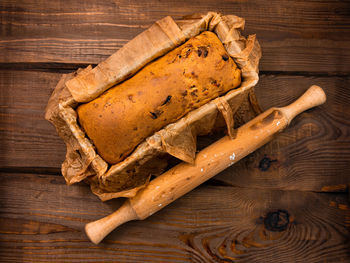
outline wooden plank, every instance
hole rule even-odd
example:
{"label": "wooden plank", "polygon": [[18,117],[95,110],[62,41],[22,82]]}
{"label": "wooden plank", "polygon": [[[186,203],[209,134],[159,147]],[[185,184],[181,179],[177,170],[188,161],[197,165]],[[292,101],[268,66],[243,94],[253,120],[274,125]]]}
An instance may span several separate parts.
{"label": "wooden plank", "polygon": [[345,72],[349,73],[350,53],[349,43],[350,39],[349,29],[350,25],[349,6],[347,1],[293,1],[289,0],[273,1],[241,1],[237,3],[228,0],[210,1],[181,1],[169,0],[160,2],[156,0],[144,1],[129,1],[123,0],[98,2],[91,0],[82,2],[74,0],[67,5],[65,1],[28,0],[24,1],[1,1],[0,5],[1,19],[0,63],[33,62],[92,63],[98,63],[110,55],[135,36],[157,20],[165,16],[170,15],[177,19],[187,14],[194,13],[204,13],[215,10],[227,14],[234,14],[246,18],[246,34],[256,33],[263,49],[263,56],[260,69],[264,71],[304,71],[334,73]]}
{"label": "wooden plank", "polygon": [[25,262],[100,262],[110,261],[119,262],[278,262],[348,262],[349,257],[348,250],[350,213],[345,194],[322,194],[292,191],[259,190],[229,187],[201,186],[156,214],[143,221],[129,222],[115,231],[101,244],[97,246],[89,242],[82,230],[85,223],[106,215],[115,210],[121,202],[116,200],[103,203],[90,193],[87,185],[66,186],[62,177],[53,175],[17,174],[2,174],[0,186],[1,210],[0,223],[0,256],[3,262]]}
{"label": "wooden plank", "polygon": [[0,122],[0,136],[2,144],[0,148],[0,167],[60,167],[60,163],[64,160],[65,152],[65,146],[62,140],[58,137],[54,126],[44,119],[44,112],[48,100],[61,75],[56,73],[9,71],[1,71],[0,76],[1,107],[0,110],[1,117]]}
{"label": "wooden plank", "polygon": [[[312,84],[318,84],[326,89],[328,97],[327,103],[323,106],[307,112],[296,118],[288,129],[281,134],[273,141],[216,177],[221,183],[247,187],[308,190],[317,191],[345,191],[350,179],[350,116],[350,91],[348,87],[350,83],[350,77],[317,77],[262,75],[259,83],[256,89],[258,98],[265,109],[271,106],[280,106],[287,105],[300,95]],[[27,167],[45,167],[53,172],[58,171],[65,155],[65,147],[63,142],[57,135],[53,126],[43,118],[45,107],[51,92],[59,78],[61,74],[42,72],[20,71],[0,71],[1,101],[1,129],[0,134],[2,142],[0,149],[0,168],[8,168],[15,169]],[[203,147],[218,138],[214,136],[208,136],[201,139],[199,145]]]}

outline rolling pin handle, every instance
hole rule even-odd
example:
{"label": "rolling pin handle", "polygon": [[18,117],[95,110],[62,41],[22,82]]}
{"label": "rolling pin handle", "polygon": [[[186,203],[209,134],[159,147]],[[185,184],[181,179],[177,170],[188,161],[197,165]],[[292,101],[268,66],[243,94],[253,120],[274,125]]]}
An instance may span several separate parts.
{"label": "rolling pin handle", "polygon": [[293,118],[304,111],[314,107],[322,104],[325,103],[326,99],[326,95],[323,89],[320,87],[316,85],[312,85],[305,93],[294,102],[291,104],[285,107],[279,109],[283,112],[283,113],[287,119],[289,124]]}
{"label": "rolling pin handle", "polygon": [[138,219],[138,218],[128,199],[118,210],[108,216],[96,221],[86,224],[85,231],[90,240],[95,244],[99,244],[110,232],[120,225],[124,223],[129,221]]}

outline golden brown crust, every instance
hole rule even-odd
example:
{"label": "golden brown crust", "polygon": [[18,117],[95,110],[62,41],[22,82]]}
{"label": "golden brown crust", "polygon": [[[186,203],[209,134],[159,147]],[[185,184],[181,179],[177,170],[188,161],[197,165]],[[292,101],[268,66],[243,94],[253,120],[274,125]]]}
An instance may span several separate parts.
{"label": "golden brown crust", "polygon": [[214,33],[206,31],[190,40],[162,57],[146,66],[131,78],[105,92],[99,97],[89,103],[80,105],[77,109],[80,124],[95,145],[99,154],[110,164],[114,164],[122,160],[130,154],[136,146],[146,138],[170,123],[174,122],[190,111],[225,93],[230,90],[239,86],[241,79],[241,72],[227,53],[220,41]]}

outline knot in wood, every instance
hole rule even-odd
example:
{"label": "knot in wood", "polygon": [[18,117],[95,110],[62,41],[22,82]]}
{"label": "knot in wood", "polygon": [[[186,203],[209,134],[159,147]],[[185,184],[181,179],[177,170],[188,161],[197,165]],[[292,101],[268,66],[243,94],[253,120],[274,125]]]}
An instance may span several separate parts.
{"label": "knot in wood", "polygon": [[264,221],[265,228],[270,231],[275,232],[281,232],[287,229],[288,226],[290,221],[289,220],[289,213],[285,210],[279,209],[276,211],[270,212],[265,216]]}
{"label": "knot in wood", "polygon": [[277,162],[277,160],[271,160],[269,157],[265,156],[264,156],[259,163],[259,169],[262,171],[267,171],[270,167],[272,162]]}

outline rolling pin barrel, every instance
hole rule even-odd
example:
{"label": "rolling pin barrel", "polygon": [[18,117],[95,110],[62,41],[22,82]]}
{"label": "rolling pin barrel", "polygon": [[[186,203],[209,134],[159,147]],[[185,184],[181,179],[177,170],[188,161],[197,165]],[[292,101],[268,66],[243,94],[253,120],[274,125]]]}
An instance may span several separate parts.
{"label": "rolling pin barrel", "polygon": [[261,114],[238,129],[237,130],[236,138],[233,140],[226,136],[199,152],[196,156],[194,164],[182,163],[172,168],[153,180],[143,189],[138,192],[136,196],[126,201],[121,208],[112,214],[106,217],[86,225],[85,229],[87,234],[91,241],[97,244],[109,233],[119,225],[131,220],[141,220],[148,217],[183,195],[187,193],[199,185],[235,163],[271,140],[275,134],[284,129],[296,115],[308,109],[324,103],[326,100],[326,96],[323,90],[317,86],[311,86],[300,98],[288,106],[281,108],[272,108]]}

